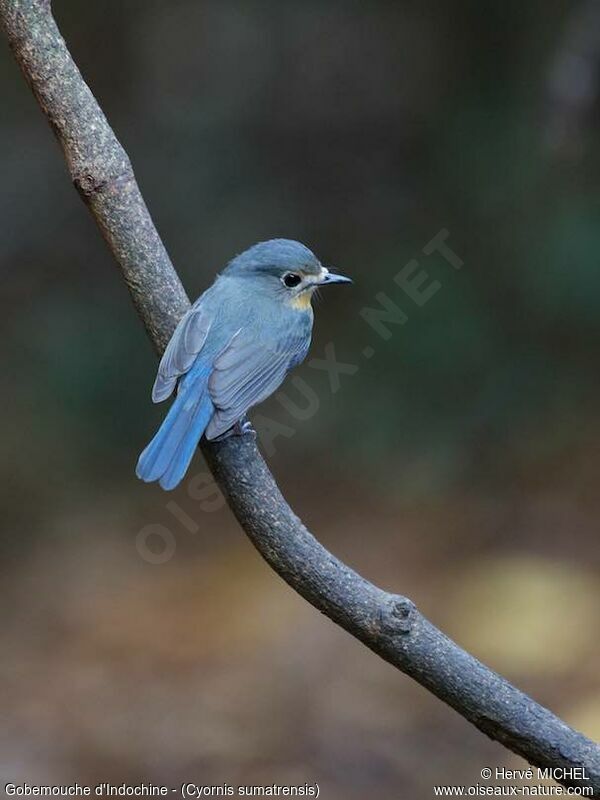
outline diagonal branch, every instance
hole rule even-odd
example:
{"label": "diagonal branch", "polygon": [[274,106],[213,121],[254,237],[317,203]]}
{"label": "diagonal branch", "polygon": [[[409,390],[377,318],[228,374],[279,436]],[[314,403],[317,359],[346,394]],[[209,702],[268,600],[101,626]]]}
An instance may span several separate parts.
{"label": "diagonal branch", "polygon": [[[423,685],[482,731],[537,766],[556,769],[555,778],[564,784],[589,786],[600,792],[600,748],[469,655],[427,621],[407,598],[382,591],[343,564],[319,544],[288,506],[251,437],[235,437],[203,447],[204,454],[236,517],[259,552],[276,572],[311,604],[390,663]],[[0,0],[0,19],[16,59],[62,147],[73,182],[89,208],[119,266],[137,310],[158,353],[162,351],[182,313],[189,307],[188,300],[144,203],[127,156],[74,63],[53,18],[49,0]]]}

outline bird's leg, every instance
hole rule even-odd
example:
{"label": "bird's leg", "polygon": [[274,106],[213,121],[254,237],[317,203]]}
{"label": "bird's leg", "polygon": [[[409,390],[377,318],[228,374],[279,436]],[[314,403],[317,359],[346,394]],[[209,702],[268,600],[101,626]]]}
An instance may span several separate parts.
{"label": "bird's leg", "polygon": [[220,436],[216,437],[213,441],[217,442],[222,441],[233,436],[237,436],[250,435],[256,438],[256,432],[252,426],[251,422],[245,416],[243,418],[237,421],[233,426]]}

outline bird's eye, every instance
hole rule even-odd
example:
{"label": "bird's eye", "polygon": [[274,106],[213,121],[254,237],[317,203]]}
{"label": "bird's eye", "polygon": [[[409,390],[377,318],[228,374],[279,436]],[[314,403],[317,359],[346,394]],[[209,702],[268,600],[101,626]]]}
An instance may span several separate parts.
{"label": "bird's eye", "polygon": [[286,273],[282,278],[284,285],[288,288],[293,288],[299,285],[302,279],[301,276],[295,273]]}

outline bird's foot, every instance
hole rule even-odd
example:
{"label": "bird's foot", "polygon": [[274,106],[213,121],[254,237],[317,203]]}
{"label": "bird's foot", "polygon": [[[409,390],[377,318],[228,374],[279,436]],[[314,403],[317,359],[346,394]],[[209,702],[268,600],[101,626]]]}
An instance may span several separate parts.
{"label": "bird's foot", "polygon": [[224,433],[213,440],[216,442],[223,441],[233,436],[240,436],[249,435],[256,437],[256,432],[251,423],[247,418],[238,421],[229,429]]}

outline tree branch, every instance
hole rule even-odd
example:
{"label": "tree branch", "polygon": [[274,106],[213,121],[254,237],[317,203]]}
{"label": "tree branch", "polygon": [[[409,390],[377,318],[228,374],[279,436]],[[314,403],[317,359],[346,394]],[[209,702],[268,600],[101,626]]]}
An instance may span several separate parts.
{"label": "tree branch", "polygon": [[[234,437],[219,443],[203,444],[204,454],[236,517],[259,552],[276,572],[311,604],[379,655],[443,700],[482,731],[537,766],[567,770],[555,776],[565,785],[588,785],[600,792],[600,748],[466,653],[424,618],[409,599],[382,591],[343,564],[318,543],[288,506],[251,437]],[[135,306],[157,351],[161,352],[189,302],[144,203],[127,156],[74,63],[52,16],[49,0],[0,0],[0,19],[16,59],[63,148],[73,182],[89,208],[117,262],[130,291]],[[585,769],[584,775],[568,771]]]}

